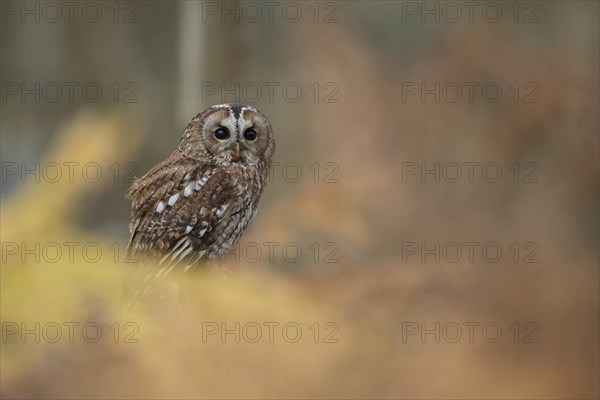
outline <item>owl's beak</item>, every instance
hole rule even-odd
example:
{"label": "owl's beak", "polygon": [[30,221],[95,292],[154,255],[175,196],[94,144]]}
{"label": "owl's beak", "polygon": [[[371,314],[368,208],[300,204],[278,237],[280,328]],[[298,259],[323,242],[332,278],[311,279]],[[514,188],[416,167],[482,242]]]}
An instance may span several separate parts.
{"label": "owl's beak", "polygon": [[232,157],[234,161],[242,161],[241,151],[240,144],[239,142],[236,142],[233,149],[233,155]]}

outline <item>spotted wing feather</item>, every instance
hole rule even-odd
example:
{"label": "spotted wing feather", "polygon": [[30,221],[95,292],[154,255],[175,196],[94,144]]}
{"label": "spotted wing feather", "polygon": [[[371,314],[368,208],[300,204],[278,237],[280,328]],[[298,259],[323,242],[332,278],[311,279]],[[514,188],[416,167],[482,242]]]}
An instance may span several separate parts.
{"label": "spotted wing feather", "polygon": [[134,183],[126,195],[132,200],[132,221],[130,225],[131,234],[128,246],[128,253],[131,259],[150,261],[143,264],[148,270],[143,271],[144,284],[134,283],[129,291],[129,297],[137,298],[148,293],[132,293],[141,290],[147,292],[152,291],[159,280],[176,270],[183,273],[207,260],[213,260],[223,255],[233,247],[253,214],[256,204],[249,192],[248,180],[237,170],[222,168],[215,168],[187,158],[175,152],[171,157],[151,170],[142,178]]}

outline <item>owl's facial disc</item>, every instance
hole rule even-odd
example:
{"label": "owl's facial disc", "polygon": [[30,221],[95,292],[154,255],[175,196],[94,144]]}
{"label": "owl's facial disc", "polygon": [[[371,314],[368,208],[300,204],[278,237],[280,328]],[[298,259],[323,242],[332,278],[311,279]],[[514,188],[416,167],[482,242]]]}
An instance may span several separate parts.
{"label": "owl's facial disc", "polygon": [[239,135],[245,125],[246,125],[246,121],[241,117],[236,118],[231,111],[225,115],[219,115],[220,118],[215,121],[213,136],[219,141],[217,143],[218,153],[228,156],[232,162],[242,162],[246,161],[245,153],[249,150],[246,141],[242,139],[243,135]]}
{"label": "owl's facial disc", "polygon": [[214,111],[206,117],[202,132],[207,151],[215,157],[217,162],[226,164],[235,163],[247,165],[257,163],[265,149],[265,144],[269,141],[270,128],[265,118],[252,107],[236,104],[225,104],[213,107]]}

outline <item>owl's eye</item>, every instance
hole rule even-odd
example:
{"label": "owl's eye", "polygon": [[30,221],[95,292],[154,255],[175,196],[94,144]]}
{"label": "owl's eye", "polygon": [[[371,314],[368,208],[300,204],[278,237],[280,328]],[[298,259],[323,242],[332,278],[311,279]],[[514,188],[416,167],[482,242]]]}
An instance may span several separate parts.
{"label": "owl's eye", "polygon": [[252,141],[256,139],[257,135],[254,129],[247,129],[244,133],[244,138],[249,141]]}
{"label": "owl's eye", "polygon": [[215,138],[219,139],[220,140],[224,140],[228,138],[229,138],[230,135],[228,129],[226,128],[218,128],[215,132],[214,134]]}

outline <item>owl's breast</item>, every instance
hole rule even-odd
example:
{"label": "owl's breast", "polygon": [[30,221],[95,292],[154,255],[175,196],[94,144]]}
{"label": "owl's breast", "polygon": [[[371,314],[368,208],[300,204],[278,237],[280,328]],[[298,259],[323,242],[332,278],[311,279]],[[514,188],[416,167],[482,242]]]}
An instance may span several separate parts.
{"label": "owl's breast", "polygon": [[254,216],[263,185],[259,174],[249,169],[234,167],[226,167],[221,174],[216,174],[215,178],[223,180],[221,187],[223,191],[220,196],[214,198],[218,201],[212,205],[213,214],[217,217],[209,234],[212,240],[208,253],[208,259],[214,259],[220,257],[232,250]]}

